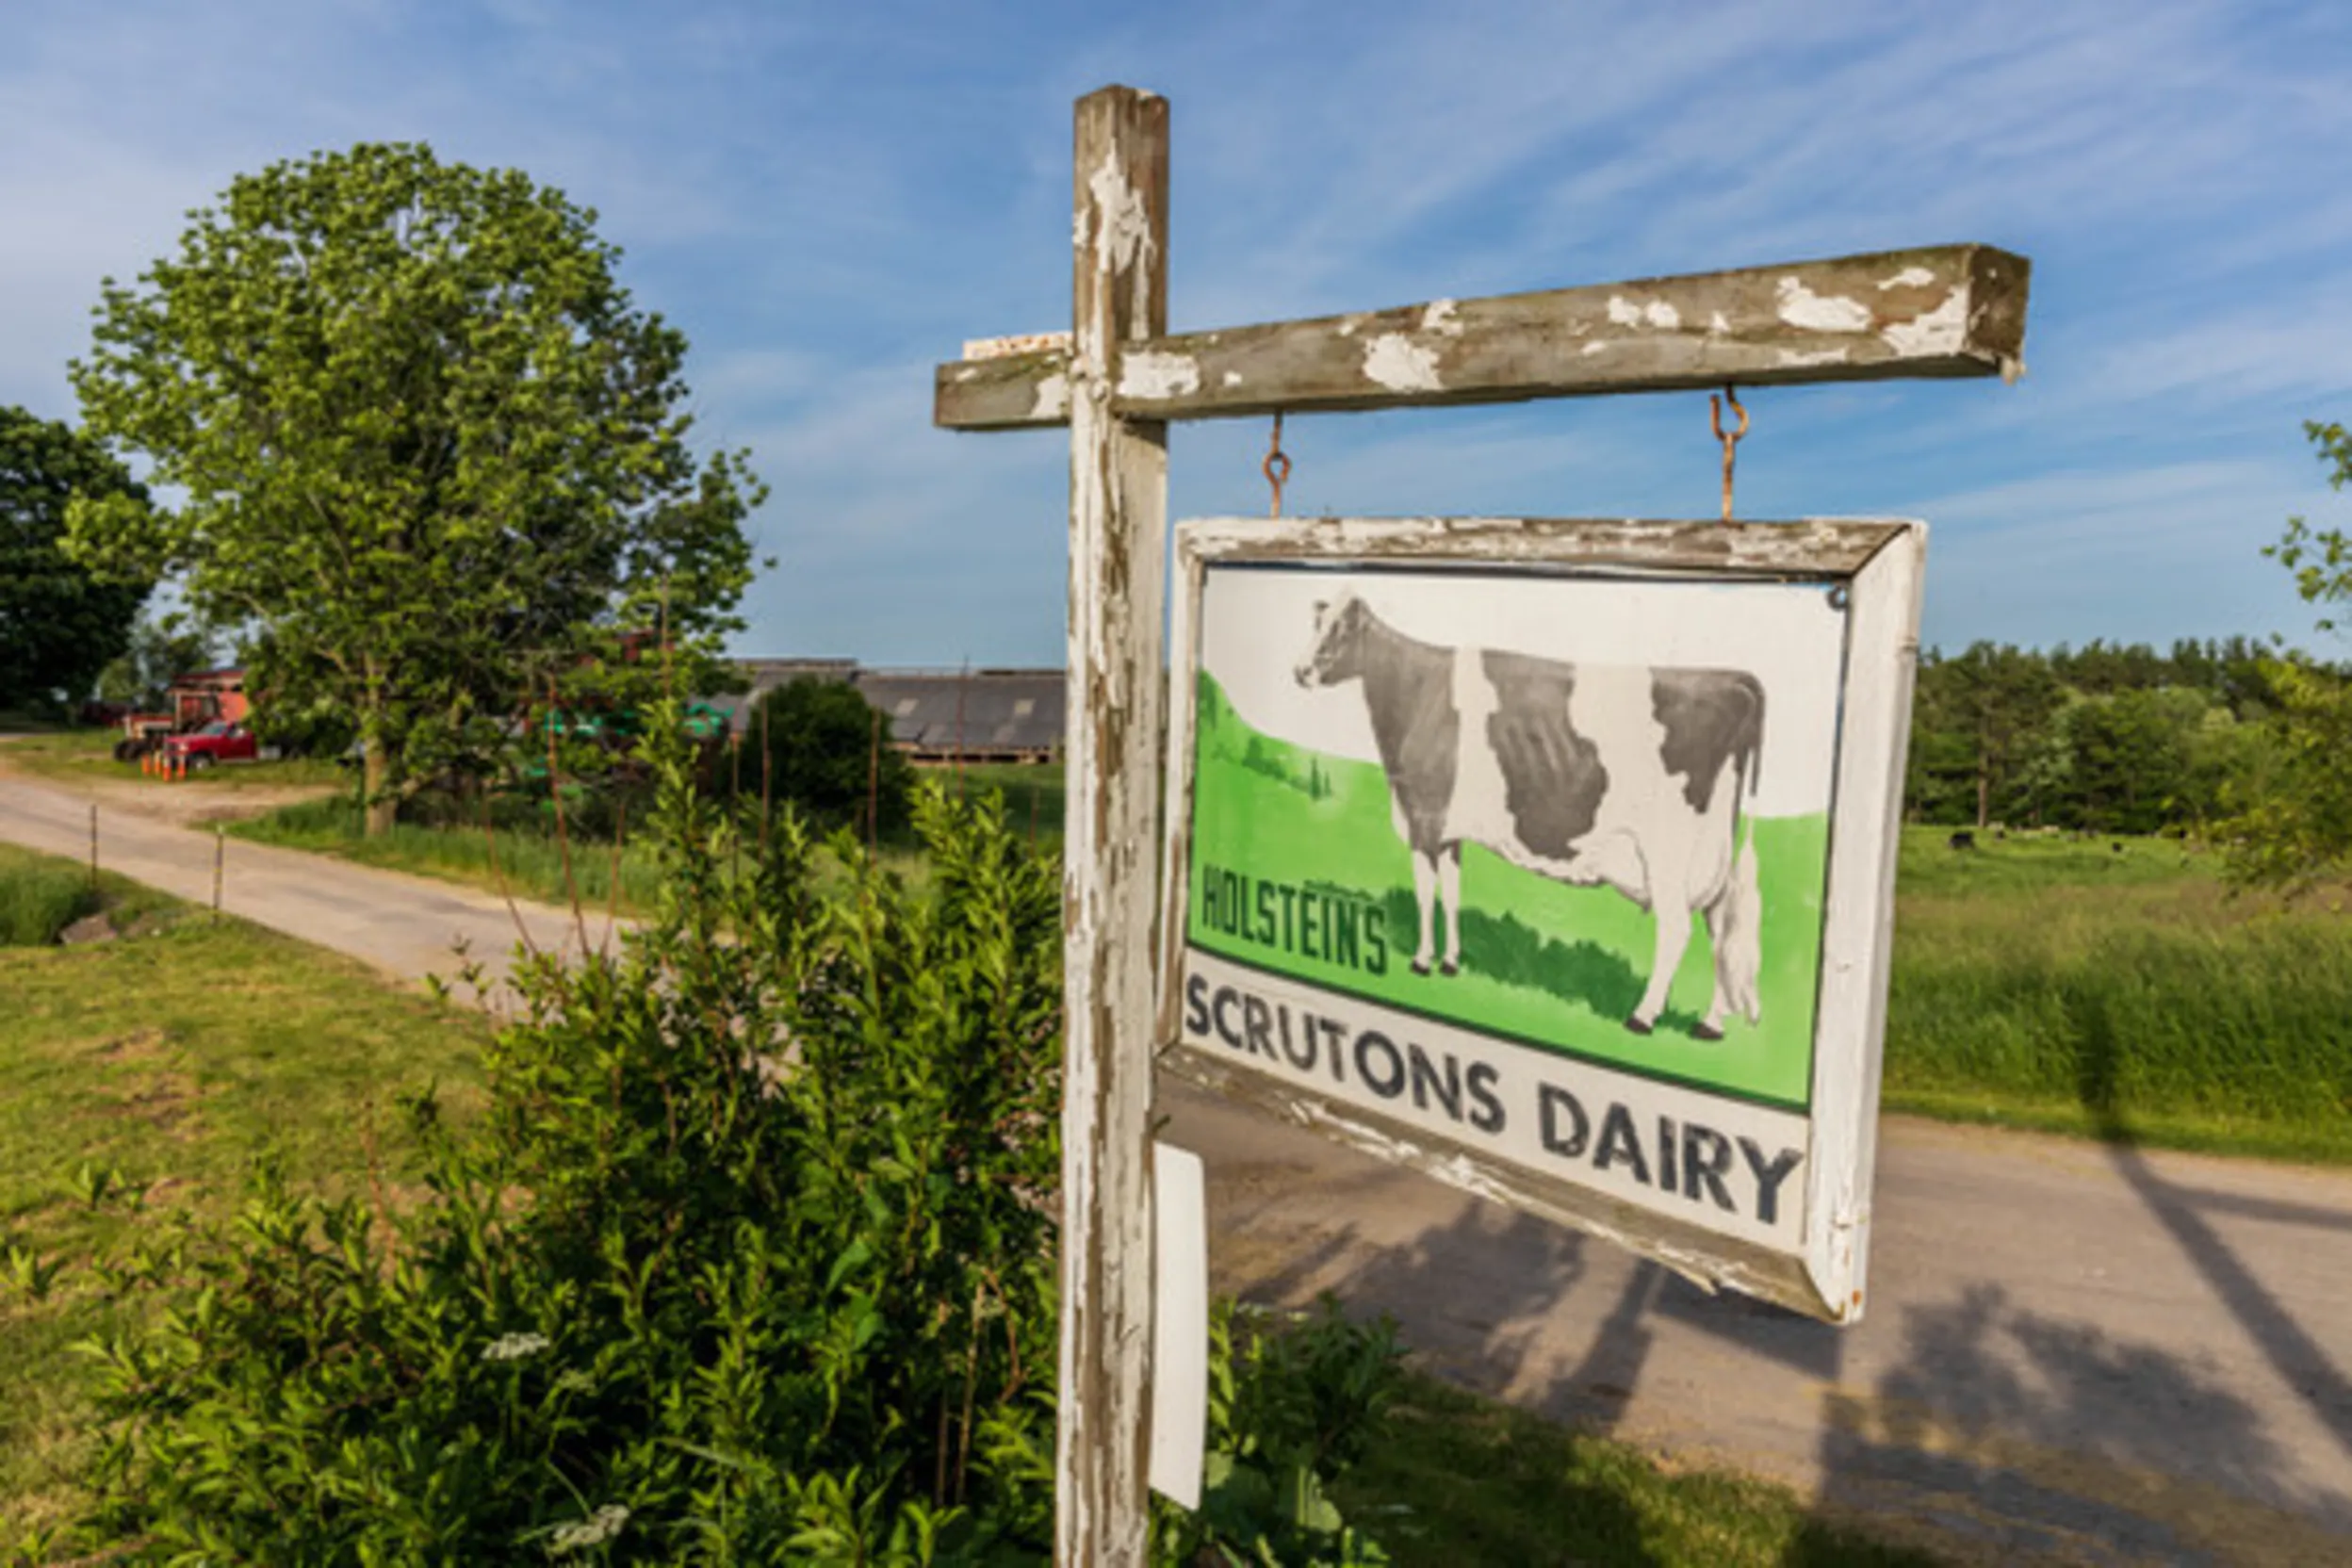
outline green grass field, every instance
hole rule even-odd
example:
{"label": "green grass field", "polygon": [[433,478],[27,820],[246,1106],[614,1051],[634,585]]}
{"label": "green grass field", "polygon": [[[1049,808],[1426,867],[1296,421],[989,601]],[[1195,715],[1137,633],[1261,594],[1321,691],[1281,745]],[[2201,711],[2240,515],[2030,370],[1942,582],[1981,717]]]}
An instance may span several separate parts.
{"label": "green grass field", "polygon": [[2219,1151],[2352,1162],[2352,921],[2340,891],[2289,904],[2270,895],[2230,892],[2209,858],[2169,841],[1981,836],[1976,851],[1952,851],[1944,829],[1906,830],[1901,868],[1883,1099],[1891,1109]]}
{"label": "green grass field", "polygon": [[[379,1175],[396,1196],[409,1174],[395,1098],[436,1079],[465,1103],[488,1034],[480,1019],[392,986],[360,965],[231,920],[217,922],[151,891],[106,876],[101,894],[114,922],[143,934],[71,949],[0,947],[0,1544],[69,1506],[74,1491],[64,1470],[82,1450],[90,1412],[69,1347],[106,1320],[89,1264],[93,1251],[161,1233],[182,1217],[220,1217],[234,1210],[251,1160],[273,1150],[296,1180],[348,1191],[368,1181],[369,1128],[381,1129]],[[73,863],[0,846],[0,889],[33,876],[80,876]],[[55,1270],[37,1295],[27,1282]]]}
{"label": "green grass field", "polygon": [[[1757,819],[1753,825],[1765,906],[1760,1021],[1732,1016],[1720,1041],[1696,1041],[1689,1032],[1706,1011],[1714,987],[1709,942],[1698,919],[1655,1036],[1638,1037],[1623,1027],[1649,980],[1655,928],[1651,915],[1610,888],[1571,888],[1471,846],[1462,853],[1462,972],[1416,975],[1409,966],[1418,927],[1410,855],[1393,824],[1388,786],[1380,766],[1321,756],[1258,733],[1233,713],[1204,673],[1193,824],[1194,884],[1187,938],[1200,948],[1410,1011],[1627,1069],[1796,1108],[1808,1102],[1826,818]],[[1387,949],[1376,970],[1361,942],[1355,963],[1293,952],[1221,929],[1209,917],[1200,879],[1212,866],[1282,887],[1333,890],[1344,903],[1379,907]]]}

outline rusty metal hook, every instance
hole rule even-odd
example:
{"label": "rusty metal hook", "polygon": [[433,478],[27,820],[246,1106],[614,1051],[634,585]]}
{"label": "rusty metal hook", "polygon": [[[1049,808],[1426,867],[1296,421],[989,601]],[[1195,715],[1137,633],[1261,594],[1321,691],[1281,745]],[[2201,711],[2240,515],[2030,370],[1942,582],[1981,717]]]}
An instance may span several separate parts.
{"label": "rusty metal hook", "polygon": [[1278,410],[1273,416],[1272,430],[1267,455],[1262,466],[1262,470],[1269,484],[1271,492],[1270,517],[1279,519],[1282,515],[1283,491],[1292,468],[1291,459],[1282,450],[1282,414]]}
{"label": "rusty metal hook", "polygon": [[[1739,401],[1735,387],[1727,385],[1721,396],[1709,394],[1710,424],[1714,435],[1723,447],[1723,485],[1722,520],[1726,523],[1733,521],[1734,468],[1737,443],[1748,434],[1750,423],[1748,413]],[[1726,400],[1738,418],[1737,429],[1727,433],[1723,426],[1722,410]]]}

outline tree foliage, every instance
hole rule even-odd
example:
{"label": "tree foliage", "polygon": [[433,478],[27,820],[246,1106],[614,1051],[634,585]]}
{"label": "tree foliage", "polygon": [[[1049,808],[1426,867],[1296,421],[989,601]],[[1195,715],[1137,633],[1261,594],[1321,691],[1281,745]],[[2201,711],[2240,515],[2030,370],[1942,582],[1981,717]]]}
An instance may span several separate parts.
{"label": "tree foliage", "polygon": [[123,651],[108,662],[99,674],[97,691],[101,700],[152,711],[162,708],[172,681],[180,675],[215,667],[218,661],[218,640],[214,629],[179,611],[156,615],[141,615],[131,629]]}
{"label": "tree foliage", "polygon": [[372,824],[382,826],[413,779],[507,726],[520,706],[606,659],[621,634],[661,629],[679,657],[711,658],[751,569],[742,521],[762,494],[739,452],[697,463],[687,448],[682,335],[635,306],[615,274],[620,253],[594,233],[595,215],[519,173],[442,163],[424,145],[364,145],[242,175],[131,288],[107,282],[91,352],[72,370],[93,431],[151,457],[156,482],[186,489],[178,510],[150,514],[116,501],[76,505],[72,540],[85,560],[181,573],[197,611],[265,639],[283,700],[347,714],[368,746]]}
{"label": "tree foliage", "polygon": [[1906,794],[1913,820],[1983,827],[1993,823],[2120,833],[2208,828],[2233,810],[2235,798],[2270,766],[2274,746],[2269,725],[2283,702],[2279,675],[2287,666],[2274,650],[2243,637],[2213,642],[2180,641],[2166,653],[2144,645],[2092,644],[2044,652],[1980,642],[1956,656],[1923,655],[1919,668]]}
{"label": "tree foliage", "polygon": [[0,407],[0,708],[27,704],[57,708],[89,695],[102,670],[129,645],[134,621],[150,590],[152,576],[103,576],[69,555],[64,547],[68,512],[73,499],[110,500],[124,517],[139,518],[148,508],[146,493],[99,442],[58,422],[43,420],[20,408]]}
{"label": "tree foliage", "polygon": [[743,743],[750,750],[736,773],[744,792],[764,791],[776,803],[788,803],[822,822],[866,826],[870,798],[877,811],[876,832],[890,836],[907,824],[914,772],[904,757],[890,746],[890,724],[852,684],[802,676],[764,693],[750,714]]}
{"label": "tree foliage", "polygon": [[[2273,727],[2278,754],[2276,766],[2258,788],[2246,792],[2242,810],[2228,825],[2235,868],[2246,880],[2295,888],[2352,866],[2352,678],[2343,670],[2297,660],[2281,665],[2276,676],[2281,702]],[[2352,535],[2342,528],[2317,529],[2298,515],[2290,519],[2280,540],[2263,552],[2291,571],[2303,601],[2320,610],[2319,630],[2341,633],[2344,607],[2352,606]],[[2304,429],[2335,490],[2352,482],[2352,435],[2342,423],[2308,422]]]}

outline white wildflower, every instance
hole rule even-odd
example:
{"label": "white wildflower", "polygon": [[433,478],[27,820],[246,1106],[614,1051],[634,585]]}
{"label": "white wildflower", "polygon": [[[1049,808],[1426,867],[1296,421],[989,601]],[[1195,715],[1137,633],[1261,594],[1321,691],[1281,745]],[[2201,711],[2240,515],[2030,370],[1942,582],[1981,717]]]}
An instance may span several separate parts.
{"label": "white wildflower", "polygon": [[618,1536],[630,1515],[629,1508],[615,1504],[607,1504],[598,1508],[586,1519],[558,1528],[551,1535],[547,1548],[550,1556],[561,1556],[582,1548],[596,1546]]}
{"label": "white wildflower", "polygon": [[482,1354],[484,1361],[502,1362],[523,1359],[547,1349],[551,1343],[547,1337],[537,1332],[506,1333],[485,1347]]}

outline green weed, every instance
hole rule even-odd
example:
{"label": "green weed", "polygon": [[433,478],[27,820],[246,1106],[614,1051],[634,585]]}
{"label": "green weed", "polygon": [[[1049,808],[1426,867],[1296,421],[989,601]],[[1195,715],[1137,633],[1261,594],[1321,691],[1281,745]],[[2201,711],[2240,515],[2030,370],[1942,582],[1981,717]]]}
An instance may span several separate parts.
{"label": "green weed", "polygon": [[28,857],[11,857],[0,860],[0,947],[39,947],[53,944],[64,928],[97,907],[98,898],[88,872],[61,861],[40,861]]}

